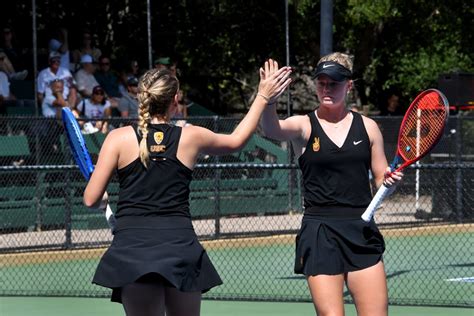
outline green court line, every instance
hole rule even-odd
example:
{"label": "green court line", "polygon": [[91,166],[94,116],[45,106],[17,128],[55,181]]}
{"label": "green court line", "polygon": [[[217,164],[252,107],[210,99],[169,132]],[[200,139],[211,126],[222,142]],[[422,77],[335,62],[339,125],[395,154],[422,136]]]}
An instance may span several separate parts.
{"label": "green court line", "polygon": [[[52,297],[0,297],[0,315],[17,316],[83,316],[124,315],[123,309],[121,305],[116,303],[111,303],[108,299],[86,298]],[[283,316],[292,315],[304,316],[315,315],[313,307],[311,303],[285,303],[263,302],[231,301],[220,301],[204,300],[202,303],[201,316],[239,316],[243,315],[248,316]],[[419,307],[390,306],[389,311],[389,315],[394,316],[444,316],[448,315],[465,316],[473,316],[473,310],[465,308],[420,307]],[[356,316],[355,308],[351,305],[345,305],[346,316]]]}
{"label": "green court line", "polygon": [[[474,306],[472,294],[474,290],[474,283],[462,282],[448,282],[447,279],[473,276],[473,252],[466,252],[466,246],[473,244],[473,235],[468,233],[451,234],[424,236],[396,237],[386,238],[387,248],[385,259],[388,281],[390,302],[418,305],[450,305],[454,300],[458,306]],[[209,254],[225,284],[211,290],[205,297],[223,299],[239,298],[253,300],[265,297],[278,301],[310,300],[305,280],[300,276],[293,274],[294,244],[271,244],[238,248],[226,248],[210,250]],[[106,289],[90,284],[98,260],[83,259],[58,262],[21,265],[2,268],[2,285],[0,289],[0,295],[26,295],[84,296],[107,297],[110,292]]]}

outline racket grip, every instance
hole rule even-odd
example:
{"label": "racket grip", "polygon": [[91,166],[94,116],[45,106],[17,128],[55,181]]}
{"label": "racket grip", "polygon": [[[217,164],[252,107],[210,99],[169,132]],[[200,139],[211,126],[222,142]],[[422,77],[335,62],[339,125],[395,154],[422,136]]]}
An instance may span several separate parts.
{"label": "racket grip", "polygon": [[109,205],[110,204],[107,204],[105,212],[105,216],[108,224],[112,232],[113,233],[115,229],[116,224],[116,220],[114,214]]}
{"label": "racket grip", "polygon": [[375,212],[385,198],[391,194],[392,194],[396,187],[396,185],[393,185],[389,187],[382,185],[377,192],[373,198],[371,202],[364,213],[360,217],[366,222],[370,222]]}

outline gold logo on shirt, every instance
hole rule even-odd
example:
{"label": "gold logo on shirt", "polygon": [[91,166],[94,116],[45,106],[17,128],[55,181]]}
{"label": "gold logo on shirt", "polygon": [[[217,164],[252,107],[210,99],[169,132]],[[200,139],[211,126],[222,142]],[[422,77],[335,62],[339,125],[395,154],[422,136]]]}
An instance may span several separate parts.
{"label": "gold logo on shirt", "polygon": [[163,140],[164,136],[164,133],[162,132],[155,132],[153,136],[154,136],[154,139],[156,143],[156,144],[160,145]]}
{"label": "gold logo on shirt", "polygon": [[150,146],[150,152],[158,153],[165,152],[166,148],[166,146],[164,145],[154,145]]}
{"label": "gold logo on shirt", "polygon": [[313,151],[316,152],[320,150],[320,141],[318,137],[315,137],[312,146]]}

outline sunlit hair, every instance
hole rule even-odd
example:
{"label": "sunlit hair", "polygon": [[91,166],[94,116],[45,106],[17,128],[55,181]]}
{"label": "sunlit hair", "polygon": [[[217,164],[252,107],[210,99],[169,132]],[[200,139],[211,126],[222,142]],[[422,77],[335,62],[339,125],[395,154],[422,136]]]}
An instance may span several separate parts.
{"label": "sunlit hair", "polygon": [[138,127],[142,137],[139,152],[141,162],[146,167],[148,166],[149,158],[149,151],[147,145],[148,125],[151,121],[153,117],[159,117],[166,120],[168,119],[166,116],[170,105],[171,105],[179,88],[179,80],[168,70],[151,69],[144,74],[139,80],[138,89],[139,117]]}
{"label": "sunlit hair", "polygon": [[337,63],[343,66],[348,69],[352,72],[353,70],[353,56],[343,53],[337,52],[335,52],[324,56],[318,61],[318,65],[323,62],[330,61],[336,62]]}

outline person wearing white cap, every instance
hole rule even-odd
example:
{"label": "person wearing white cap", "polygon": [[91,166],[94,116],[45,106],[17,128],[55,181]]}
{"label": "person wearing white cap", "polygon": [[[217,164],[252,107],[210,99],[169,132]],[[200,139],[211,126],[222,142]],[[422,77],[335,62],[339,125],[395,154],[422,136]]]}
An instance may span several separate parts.
{"label": "person wearing white cap", "polygon": [[68,100],[69,105],[73,106],[76,104],[77,96],[74,79],[70,71],[66,68],[60,67],[61,54],[56,52],[51,52],[49,55],[49,67],[42,70],[39,74],[37,78],[37,94],[40,105],[43,101],[44,97],[49,97],[53,95],[52,91],[50,86],[52,82],[59,79],[63,81],[64,85],[63,91],[63,95],[64,99]]}
{"label": "person wearing white cap", "polygon": [[49,52],[56,52],[60,54],[60,66],[69,70],[70,70],[70,57],[68,43],[68,34],[66,28],[60,28],[49,42]]}
{"label": "person wearing white cap", "polygon": [[95,78],[94,73],[96,68],[91,55],[86,54],[81,56],[80,62],[81,64],[81,69],[78,70],[74,76],[77,84],[77,89],[82,97],[91,97],[93,88],[99,84]]}

